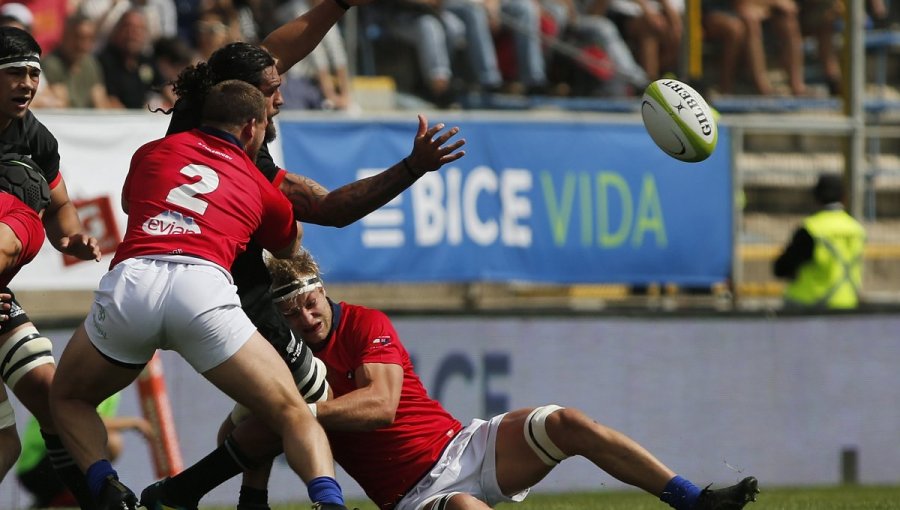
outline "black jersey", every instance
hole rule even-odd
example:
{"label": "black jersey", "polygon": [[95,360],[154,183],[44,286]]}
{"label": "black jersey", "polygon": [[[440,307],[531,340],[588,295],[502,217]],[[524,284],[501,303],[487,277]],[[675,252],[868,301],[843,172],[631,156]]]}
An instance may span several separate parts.
{"label": "black jersey", "polygon": [[13,153],[20,154],[30,157],[34,162],[38,164],[45,178],[52,188],[59,176],[60,160],[57,140],[47,128],[28,110],[24,118],[13,120],[7,128],[0,133],[0,153],[5,154]]}

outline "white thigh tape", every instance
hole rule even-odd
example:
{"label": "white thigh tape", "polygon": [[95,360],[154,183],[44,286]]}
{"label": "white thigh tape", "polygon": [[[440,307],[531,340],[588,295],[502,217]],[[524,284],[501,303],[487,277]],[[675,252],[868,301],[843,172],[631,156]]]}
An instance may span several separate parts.
{"label": "white thigh tape", "polygon": [[52,345],[49,339],[41,335],[34,326],[30,326],[21,329],[10,336],[0,348],[0,376],[10,388],[14,388],[20,379],[28,372],[38,366],[55,362],[52,353]]}
{"label": "white thigh tape", "polygon": [[555,466],[565,459],[569,457],[555,445],[547,433],[545,422],[547,417],[551,414],[564,408],[557,405],[547,405],[534,409],[528,416],[524,425],[524,432],[526,441],[531,448],[544,463],[549,466]]}
{"label": "white thigh tape", "polygon": [[317,358],[314,358],[307,373],[297,384],[298,389],[301,395],[308,403],[319,402],[327,400],[328,390],[329,386],[326,379],[327,371],[324,362]]}
{"label": "white thigh tape", "polygon": [[422,509],[428,508],[430,504],[435,503],[430,508],[430,510],[446,510],[451,498],[456,495],[461,493],[457,491],[453,491],[448,493],[433,496],[427,499],[421,504],[419,508]]}
{"label": "white thigh tape", "polygon": [[14,410],[9,400],[5,400],[2,402],[0,402],[0,429],[2,429],[10,427],[14,427],[16,423],[15,418]]}

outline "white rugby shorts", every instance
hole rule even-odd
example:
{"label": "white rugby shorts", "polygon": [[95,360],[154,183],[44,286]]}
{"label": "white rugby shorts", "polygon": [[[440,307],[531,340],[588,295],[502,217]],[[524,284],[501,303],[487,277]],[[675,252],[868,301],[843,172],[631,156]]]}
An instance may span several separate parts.
{"label": "white rugby shorts", "polygon": [[256,329],[243,310],[229,274],[222,268],[216,265],[144,258],[135,258],[121,261],[101,279],[85,327],[93,345],[108,358],[127,364],[138,365],[147,363],[158,349],[177,351],[199,374],[211,369],[233,356],[252,336]]}
{"label": "white rugby shorts", "polygon": [[496,477],[496,439],[498,427],[505,414],[501,414],[488,421],[475,419],[451,441],[436,464],[398,503],[394,510],[419,510],[436,497],[452,492],[457,492],[469,494],[493,507],[500,502],[522,502],[529,492],[529,488],[511,496],[505,496],[500,490]]}

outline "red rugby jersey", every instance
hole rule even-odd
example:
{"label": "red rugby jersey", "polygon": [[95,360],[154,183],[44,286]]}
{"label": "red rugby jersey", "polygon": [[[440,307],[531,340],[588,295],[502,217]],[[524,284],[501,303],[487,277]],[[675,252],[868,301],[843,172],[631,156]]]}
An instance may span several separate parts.
{"label": "red rugby jersey", "polygon": [[400,365],[403,369],[403,380],[400,399],[394,422],[390,426],[371,431],[327,431],[335,460],[359,483],[369,497],[381,508],[388,509],[427,472],[439,458],[445,446],[462,429],[462,425],[434,399],[430,398],[414,370],[408,354],[391,322],[383,312],[347,303],[339,303],[340,318],[332,337],[324,349],[315,354],[327,365],[328,373],[327,378],[336,398],[357,389],[354,375],[357,368],[366,363],[383,363]]}
{"label": "red rugby jersey", "polygon": [[210,261],[229,269],[236,255],[244,250],[251,237],[266,249],[277,250],[288,246],[298,233],[290,202],[255,167],[252,161],[237,144],[222,137],[196,129],[165,137],[142,146],[135,152],[123,189],[123,197],[129,208],[128,223],[123,241],[118,248],[110,267],[127,258],[157,255],[189,255]]}

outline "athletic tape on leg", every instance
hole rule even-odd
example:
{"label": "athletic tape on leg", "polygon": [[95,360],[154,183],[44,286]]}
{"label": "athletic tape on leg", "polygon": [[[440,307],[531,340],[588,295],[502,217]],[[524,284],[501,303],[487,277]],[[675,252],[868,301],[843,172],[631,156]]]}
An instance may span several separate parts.
{"label": "athletic tape on leg", "polygon": [[11,427],[13,427],[16,425],[15,416],[14,410],[9,400],[5,400],[2,402],[0,402],[0,429]]}
{"label": "athletic tape on leg", "polygon": [[297,382],[297,386],[303,398],[309,403],[319,402],[327,399],[328,385],[326,380],[327,370],[323,362],[319,358],[314,358],[306,374]]}
{"label": "athletic tape on leg", "polygon": [[[298,390],[307,403],[315,403],[327,400],[329,385],[326,379],[327,370],[323,362],[319,358],[314,358],[306,373],[297,384]],[[250,410],[246,407],[238,403],[236,403],[231,412],[230,416],[231,422],[235,425],[246,419],[250,414]]]}
{"label": "athletic tape on leg", "polygon": [[450,500],[454,496],[461,493],[457,491],[449,493],[433,496],[424,501],[419,508],[422,509],[428,508],[431,503],[435,503],[430,508],[430,510],[446,510]]}
{"label": "athletic tape on leg", "polygon": [[29,326],[14,332],[0,348],[0,376],[10,388],[14,388],[20,379],[31,370],[41,365],[54,363],[52,352],[52,345],[49,339],[41,335],[34,326]]}
{"label": "athletic tape on leg", "polygon": [[542,462],[549,466],[555,466],[570,456],[556,446],[547,433],[546,428],[546,418],[551,414],[564,408],[557,405],[546,405],[535,409],[530,413],[525,421],[524,428],[524,432],[526,441]]}

